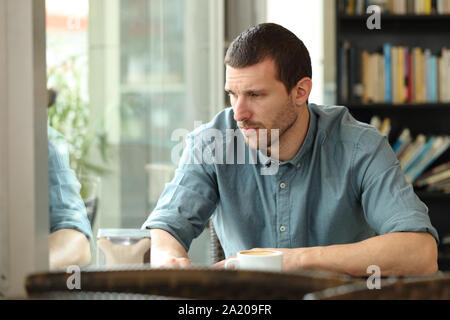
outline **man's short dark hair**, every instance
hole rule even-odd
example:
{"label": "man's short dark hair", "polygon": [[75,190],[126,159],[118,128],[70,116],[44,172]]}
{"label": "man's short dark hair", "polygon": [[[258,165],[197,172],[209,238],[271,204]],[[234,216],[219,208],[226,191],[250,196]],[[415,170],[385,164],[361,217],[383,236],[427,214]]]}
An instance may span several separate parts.
{"label": "man's short dark hair", "polygon": [[293,89],[300,79],[307,77],[312,78],[312,71],[310,55],[304,43],[293,33],[282,26],[272,23],[263,23],[246,30],[233,41],[227,51],[225,58],[225,64],[233,68],[242,68],[252,66],[262,61],[267,58],[273,59],[277,68],[278,78],[285,86],[288,93]]}

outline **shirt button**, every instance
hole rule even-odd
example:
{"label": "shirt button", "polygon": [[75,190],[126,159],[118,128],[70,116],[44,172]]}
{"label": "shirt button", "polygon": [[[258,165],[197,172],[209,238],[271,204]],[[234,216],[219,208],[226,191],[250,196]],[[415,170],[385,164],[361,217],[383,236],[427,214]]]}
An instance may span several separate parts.
{"label": "shirt button", "polygon": [[285,189],[286,188],[286,184],[285,183],[281,183],[280,186],[281,189]]}
{"label": "shirt button", "polygon": [[280,229],[281,232],[285,232],[286,231],[286,227],[285,226],[281,226]]}
{"label": "shirt button", "polygon": [[301,166],[301,164],[299,162],[297,165],[297,168],[300,168]]}

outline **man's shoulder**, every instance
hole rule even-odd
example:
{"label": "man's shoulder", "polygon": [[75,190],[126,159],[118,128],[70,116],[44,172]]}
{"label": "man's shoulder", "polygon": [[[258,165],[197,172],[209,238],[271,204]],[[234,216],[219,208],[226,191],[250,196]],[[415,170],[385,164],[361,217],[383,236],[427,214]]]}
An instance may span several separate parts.
{"label": "man's shoulder", "polygon": [[330,142],[334,143],[338,142],[355,144],[356,143],[375,143],[383,139],[383,135],[374,127],[366,123],[359,121],[353,117],[348,108],[344,106],[325,106],[310,104],[310,111],[315,113],[317,120],[317,134]]}
{"label": "man's shoulder", "polygon": [[59,150],[64,150],[68,148],[68,143],[65,137],[58,131],[54,128],[49,125],[47,126],[48,130],[48,138],[49,146],[50,146]]}

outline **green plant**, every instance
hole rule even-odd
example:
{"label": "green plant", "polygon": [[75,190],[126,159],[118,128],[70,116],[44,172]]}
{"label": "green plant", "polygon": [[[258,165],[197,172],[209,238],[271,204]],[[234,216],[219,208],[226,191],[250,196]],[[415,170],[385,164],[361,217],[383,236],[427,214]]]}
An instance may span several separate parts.
{"label": "green plant", "polygon": [[56,66],[48,68],[48,83],[58,93],[54,104],[50,106],[48,111],[49,125],[51,126],[64,136],[69,146],[70,162],[71,168],[76,172],[78,176],[93,174],[98,175],[102,175],[109,171],[109,170],[90,161],[88,156],[93,147],[96,146],[102,158],[103,162],[107,162],[110,156],[108,140],[103,123],[93,123],[86,87],[87,79],[87,59],[82,56],[73,56]]}

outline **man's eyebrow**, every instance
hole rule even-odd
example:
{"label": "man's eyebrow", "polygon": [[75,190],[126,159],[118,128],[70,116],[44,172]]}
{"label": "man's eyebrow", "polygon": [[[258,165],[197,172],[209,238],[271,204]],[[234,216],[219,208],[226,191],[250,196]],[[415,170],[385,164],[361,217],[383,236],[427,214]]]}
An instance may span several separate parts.
{"label": "man's eyebrow", "polygon": [[245,93],[259,93],[265,91],[264,89],[248,89],[243,92]]}
{"label": "man's eyebrow", "polygon": [[[256,89],[248,89],[243,91],[244,94],[259,93],[261,93],[267,90],[263,89],[258,89],[254,88]],[[226,89],[224,90],[228,93],[235,93],[230,89],[224,88]]]}

